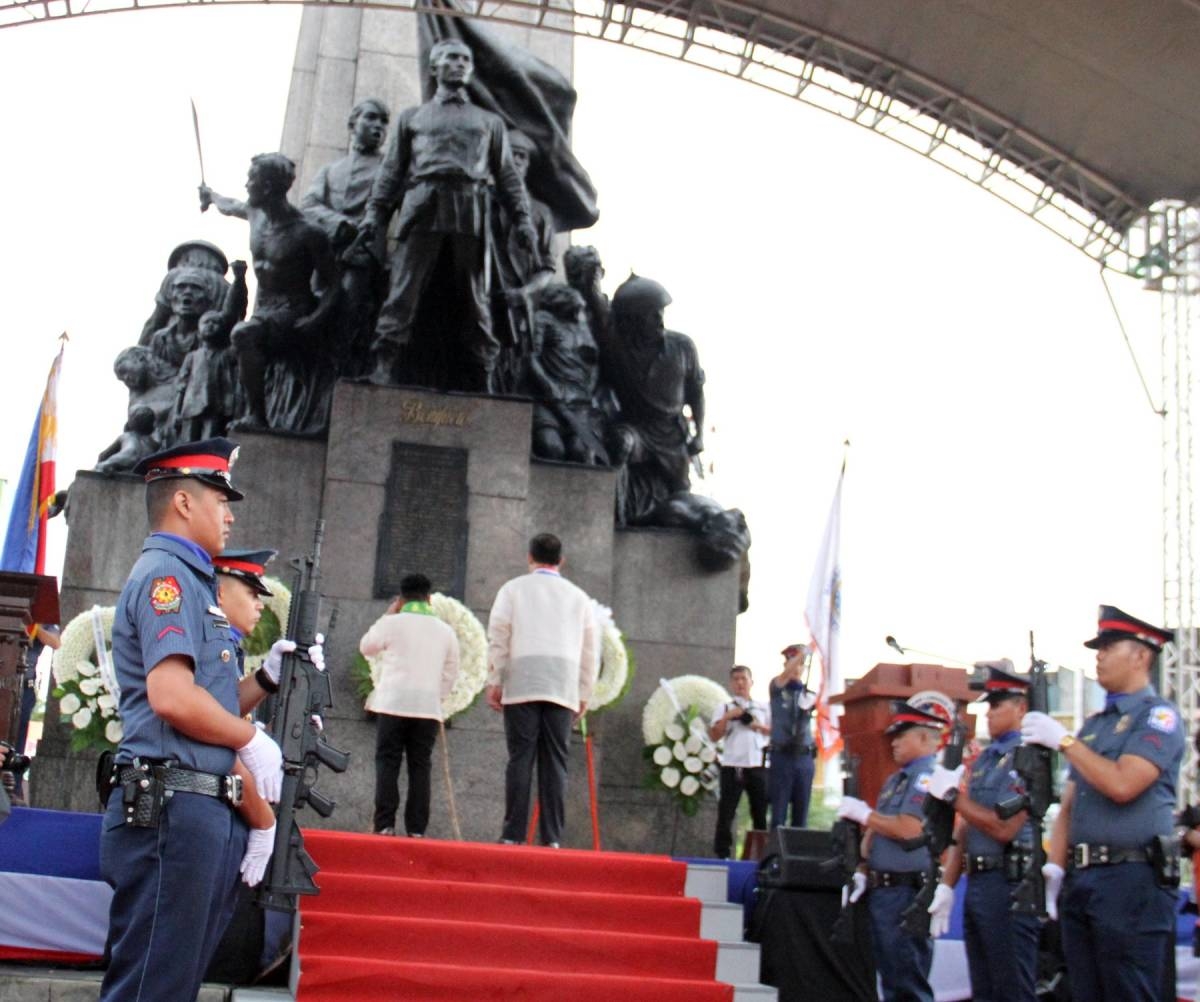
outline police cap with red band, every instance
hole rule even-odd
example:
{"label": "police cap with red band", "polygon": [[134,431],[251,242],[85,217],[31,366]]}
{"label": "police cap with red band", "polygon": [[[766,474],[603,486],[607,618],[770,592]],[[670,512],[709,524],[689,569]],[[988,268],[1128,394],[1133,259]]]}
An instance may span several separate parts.
{"label": "police cap with red band", "polygon": [[276,555],[277,551],[273,549],[258,550],[234,549],[226,549],[212,560],[215,572],[235,577],[243,581],[260,595],[269,597],[273,594],[266,586],[263,580],[266,566]]}
{"label": "police cap with red band", "polygon": [[219,489],[232,501],[240,501],[245,496],[231,484],[230,473],[237,456],[238,446],[224,437],[179,444],[144,458],[134,467],[133,472],[144,477],[146,483],[164,479],[192,478]]}
{"label": "police cap with red band", "polygon": [[892,700],[892,720],[884,732],[885,735],[893,735],[913,727],[922,727],[934,729],[940,732],[945,726],[945,721],[940,717],[900,700]]}
{"label": "police cap with red band", "polygon": [[1101,605],[1099,608],[1097,636],[1084,642],[1085,647],[1097,649],[1122,639],[1133,639],[1149,647],[1156,653],[1161,651],[1162,647],[1174,639],[1174,631],[1155,626],[1129,615],[1116,607]]}
{"label": "police cap with red band", "polygon": [[973,667],[986,671],[986,678],[981,682],[971,681],[968,686],[975,691],[983,690],[983,694],[977,702],[986,702],[993,704],[1008,698],[1026,697],[1029,687],[1029,681],[1016,674],[1011,660],[1006,658],[993,661],[977,661]]}

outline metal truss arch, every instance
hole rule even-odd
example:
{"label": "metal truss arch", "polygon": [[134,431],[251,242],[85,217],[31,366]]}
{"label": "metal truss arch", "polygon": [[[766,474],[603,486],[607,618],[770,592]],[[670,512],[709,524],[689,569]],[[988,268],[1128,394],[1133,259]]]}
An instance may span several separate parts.
{"label": "metal truss arch", "polygon": [[[555,31],[627,45],[723,73],[827,111],[895,142],[969,180],[1047,228],[1096,261],[1123,273],[1139,273],[1140,259],[1130,248],[1129,235],[1147,207],[1054,146],[960,93],[948,89],[902,65],[790,17],[775,16],[743,0],[639,0],[637,4],[605,0],[575,0],[573,6],[557,0],[456,0],[458,15]],[[257,2],[268,0],[0,0],[0,29],[124,11]],[[415,13],[426,0],[341,0],[310,5],[363,7]]]}

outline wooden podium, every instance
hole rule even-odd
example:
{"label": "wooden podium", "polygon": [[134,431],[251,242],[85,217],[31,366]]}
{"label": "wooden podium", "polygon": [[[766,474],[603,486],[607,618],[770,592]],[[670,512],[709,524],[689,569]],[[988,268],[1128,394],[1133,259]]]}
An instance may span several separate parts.
{"label": "wooden podium", "polygon": [[[0,741],[12,743],[18,731],[25,658],[29,643],[29,628],[38,623],[58,624],[60,618],[56,578],[50,576],[0,571]],[[11,774],[0,772],[0,780],[11,791],[13,780]]]}
{"label": "wooden podium", "polygon": [[879,663],[860,679],[849,682],[845,692],[831,697],[831,702],[845,706],[840,725],[844,743],[843,756],[859,756],[859,796],[870,804],[876,803],[883,782],[897,767],[892,756],[890,739],[883,734],[891,719],[891,701],[899,699],[906,700],[919,693],[932,690],[942,694],[954,702],[958,717],[967,724],[969,740],[975,733],[975,718],[965,712],[965,705],[980,694],[968,689],[968,671],[931,664],[905,664]]}

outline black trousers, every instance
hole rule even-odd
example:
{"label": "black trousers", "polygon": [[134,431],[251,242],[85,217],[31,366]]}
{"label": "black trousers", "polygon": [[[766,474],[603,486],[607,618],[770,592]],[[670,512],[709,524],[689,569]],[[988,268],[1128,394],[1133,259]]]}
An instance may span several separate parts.
{"label": "black trousers", "polygon": [[432,755],[438,732],[437,720],[380,714],[377,719],[376,766],[376,783],[374,825],[376,831],[395,826],[399,800],[398,781],[401,764],[407,754],[408,787],[405,808],[405,832],[410,835],[423,835],[428,825],[430,811]]}
{"label": "black trousers", "polygon": [[753,828],[760,830],[767,830],[767,769],[763,767],[743,767],[721,766],[720,771],[718,813],[714,843],[714,850],[717,857],[723,859],[730,858],[733,845],[733,826],[740,800],[744,790],[749,799]]}
{"label": "black trousers", "polygon": [[504,705],[503,715],[509,758],[506,770],[505,811],[502,839],[524,843],[529,819],[533,770],[536,761],[538,777],[539,839],[542,844],[561,843],[565,827],[565,801],[570,730],[575,715],[570,709],[550,702],[536,701]]}

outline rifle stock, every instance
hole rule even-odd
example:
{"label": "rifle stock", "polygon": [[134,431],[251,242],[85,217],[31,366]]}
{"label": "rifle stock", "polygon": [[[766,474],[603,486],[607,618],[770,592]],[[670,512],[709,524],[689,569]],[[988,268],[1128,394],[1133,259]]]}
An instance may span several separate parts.
{"label": "rifle stock", "polygon": [[[905,848],[915,848],[923,845],[928,848],[929,858],[924,881],[913,900],[902,914],[901,926],[904,931],[918,938],[928,937],[930,924],[928,909],[933,899],[940,876],[942,855],[953,843],[955,816],[954,805],[926,793],[923,805],[924,814],[921,837],[905,844]],[[967,731],[962,721],[956,718],[949,741],[944,749],[942,765],[947,769],[957,769],[962,763]]]}
{"label": "rifle stock", "polygon": [[[831,930],[831,941],[840,944],[853,943],[853,904],[849,902],[849,896],[854,888],[853,876],[862,862],[861,849],[863,833],[860,825],[847,819],[840,819],[834,824],[831,832],[836,855],[822,864],[822,868],[840,867],[844,877],[843,897],[845,901]],[[860,760],[859,756],[848,756],[843,782],[843,794],[849,797],[859,797],[859,773]]]}
{"label": "rifle stock", "polygon": [[268,729],[282,750],[284,778],[277,815],[275,845],[265,878],[256,895],[260,906],[290,913],[296,909],[296,896],[320,893],[313,878],[319,869],[306,850],[295,813],[306,804],[322,817],[329,817],[337,804],[313,788],[319,763],[340,774],[349,765],[349,755],[326,743],[313,717],[322,717],[332,703],[329,675],[315,667],[306,652],[315,641],[320,610],[319,569],[324,522],[317,522],[312,556],[296,560],[297,585],[294,590],[286,636],[296,641],[297,649],[283,656],[274,716]]}
{"label": "rifle stock", "polygon": [[[1022,744],[1014,751],[1014,767],[1023,782],[1025,793],[997,804],[994,809],[1000,818],[1007,819],[1023,810],[1028,811],[1032,832],[1032,856],[1029,868],[1012,894],[1012,912],[1046,917],[1046,891],[1042,869],[1047,860],[1044,845],[1045,816],[1048,808],[1056,799],[1053,787],[1054,752],[1040,746]],[[1038,660],[1034,652],[1034,637],[1030,631],[1030,684],[1028,694],[1028,707],[1030,711],[1049,713],[1049,696],[1045,662]]]}

